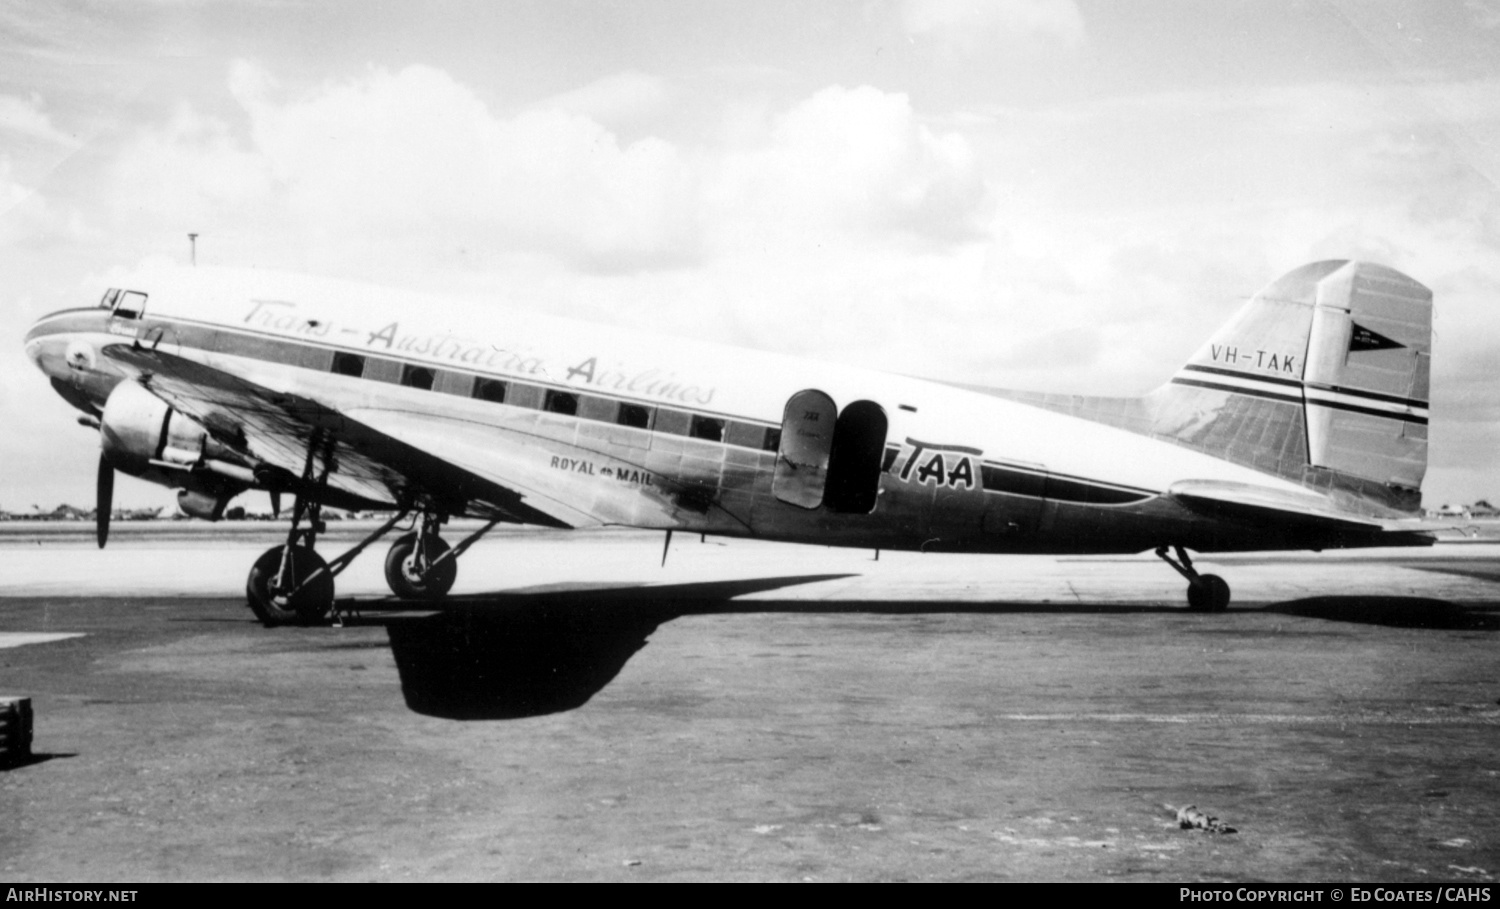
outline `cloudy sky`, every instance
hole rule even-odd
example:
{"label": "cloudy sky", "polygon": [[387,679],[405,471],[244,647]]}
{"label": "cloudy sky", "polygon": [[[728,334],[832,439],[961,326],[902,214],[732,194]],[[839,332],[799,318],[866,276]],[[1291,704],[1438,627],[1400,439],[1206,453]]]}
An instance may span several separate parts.
{"label": "cloudy sky", "polygon": [[[1311,259],[1365,257],[1406,271],[1437,293],[1428,504],[1500,497],[1500,188],[1500,2],[1392,0],[1092,3],[1087,0],[866,0],[862,2],[286,2],[282,0],[0,0],[0,326],[0,509],[91,500],[97,442],[21,354],[21,334],[42,313],[93,302],[114,276],[154,257],[186,262],[189,230],[199,233],[199,263],[274,268],[426,289],[672,333],[971,383],[1109,394],[1142,393],[1162,382],[1251,292]],[[122,504],[170,503],[170,494],[132,482],[117,493]]]}

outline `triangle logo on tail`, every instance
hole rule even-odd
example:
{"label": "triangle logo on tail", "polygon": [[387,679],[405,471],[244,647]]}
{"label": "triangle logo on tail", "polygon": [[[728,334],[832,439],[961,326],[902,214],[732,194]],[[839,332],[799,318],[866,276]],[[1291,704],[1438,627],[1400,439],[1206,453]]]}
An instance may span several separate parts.
{"label": "triangle logo on tail", "polygon": [[1349,349],[1350,353],[1389,349],[1404,348],[1406,345],[1378,333],[1354,322]]}

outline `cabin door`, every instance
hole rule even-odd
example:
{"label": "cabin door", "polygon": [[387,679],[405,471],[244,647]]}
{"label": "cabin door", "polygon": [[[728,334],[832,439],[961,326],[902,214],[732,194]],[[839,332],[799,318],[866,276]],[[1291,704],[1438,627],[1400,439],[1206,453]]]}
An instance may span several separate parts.
{"label": "cabin door", "polygon": [[823,503],[837,420],[837,411],[833,398],[821,391],[810,389],[793,394],[785,405],[778,452],[773,481],[773,494],[778,500],[806,509],[816,509]]}

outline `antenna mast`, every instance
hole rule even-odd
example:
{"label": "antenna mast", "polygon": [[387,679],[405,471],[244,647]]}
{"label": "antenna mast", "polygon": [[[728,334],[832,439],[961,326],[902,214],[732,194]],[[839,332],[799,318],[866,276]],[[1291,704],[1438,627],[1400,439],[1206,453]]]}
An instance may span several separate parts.
{"label": "antenna mast", "polygon": [[190,241],[190,259],[192,266],[196,267],[196,240],[198,236],[198,233],[188,233],[188,237]]}

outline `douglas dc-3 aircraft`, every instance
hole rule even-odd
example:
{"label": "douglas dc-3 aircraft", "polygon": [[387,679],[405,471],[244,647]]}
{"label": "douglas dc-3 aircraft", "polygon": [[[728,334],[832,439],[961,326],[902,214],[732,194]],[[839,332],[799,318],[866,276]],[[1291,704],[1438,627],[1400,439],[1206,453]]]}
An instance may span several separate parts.
{"label": "douglas dc-3 aircraft", "polygon": [[[855,547],[970,553],[1129,553],[1152,550],[1187,579],[1190,608],[1222,611],[1231,597],[1223,579],[1196,571],[1186,551],[1279,550],[1431,544],[1417,520],[1427,447],[1431,292],[1390,267],[1326,260],[1300,267],[1264,288],[1161,387],[1140,399],[983,390],[601,327],[533,314],[354,285],[244,271],[182,269],[107,291],[99,305],[48,314],[27,332],[26,352],[101,438],[98,540],[106,541],[115,470],[176,488],[184,512],[215,521],[233,497],[251,488],[295,496],[287,542],[261,555],[248,574],[248,604],[265,624],[324,621],[334,610],[334,578],[361,551],[408,518],[413,528],[395,541],[386,560],[386,580],[400,597],[442,598],[455,582],[457,556],[501,521],[559,528],[612,525]],[[392,518],[353,549],[328,563],[314,550],[324,506],[391,511]],[[486,519],[483,529],[450,548],[440,527],[455,515]]]}

